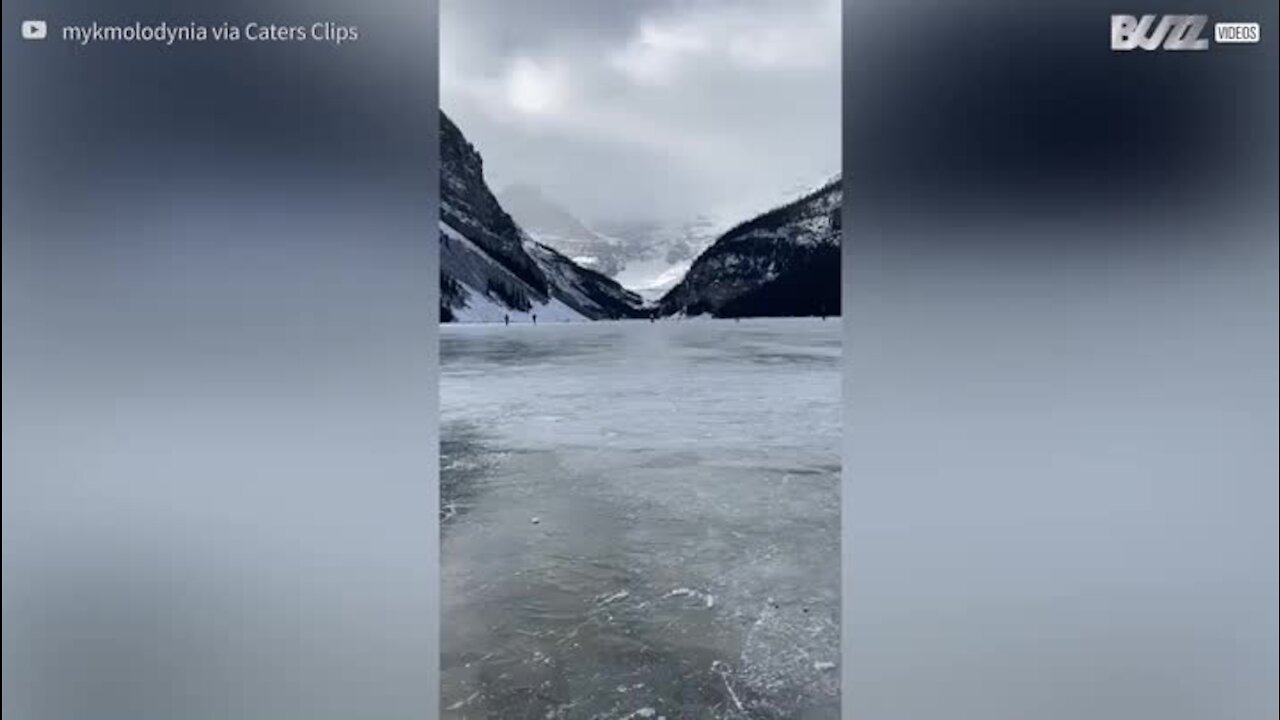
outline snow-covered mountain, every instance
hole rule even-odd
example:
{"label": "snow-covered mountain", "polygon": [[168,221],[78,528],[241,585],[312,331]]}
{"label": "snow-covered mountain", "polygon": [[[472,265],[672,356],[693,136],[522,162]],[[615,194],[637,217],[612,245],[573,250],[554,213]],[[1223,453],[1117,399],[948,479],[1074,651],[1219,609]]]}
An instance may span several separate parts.
{"label": "snow-covered mountain", "polygon": [[694,261],[682,279],[657,302],[660,315],[710,315],[718,317],[840,315],[840,267],[842,184],[839,174],[828,183],[794,201],[753,218],[724,233]]}
{"label": "snow-covered mountain", "polygon": [[508,314],[514,322],[536,315],[549,321],[641,317],[641,298],[601,273],[579,266],[566,256],[530,237],[519,227],[494,196],[484,180],[482,158],[455,124],[441,111],[441,192],[440,201],[441,321],[501,322]]}
{"label": "snow-covered mountain", "polygon": [[651,220],[585,222],[534,185],[515,183],[498,194],[499,201],[525,231],[536,240],[559,251],[581,265],[601,272],[650,301],[657,300],[681,279],[697,255],[708,247],[730,224],[700,217],[684,222],[666,222]]}
{"label": "snow-covered mountain", "polygon": [[622,270],[628,258],[627,248],[622,240],[602,235],[589,228],[570,211],[550,198],[534,185],[514,184],[501,191],[498,196],[499,201],[525,231],[537,241],[558,251],[578,264],[612,277]]}
{"label": "snow-covered mountain", "polygon": [[696,257],[714,242],[717,236],[728,227],[727,223],[706,217],[698,217],[685,222],[635,221],[608,221],[599,223],[599,234],[622,244],[625,263],[614,276],[623,285],[637,292],[648,301],[656,301],[682,279]]}

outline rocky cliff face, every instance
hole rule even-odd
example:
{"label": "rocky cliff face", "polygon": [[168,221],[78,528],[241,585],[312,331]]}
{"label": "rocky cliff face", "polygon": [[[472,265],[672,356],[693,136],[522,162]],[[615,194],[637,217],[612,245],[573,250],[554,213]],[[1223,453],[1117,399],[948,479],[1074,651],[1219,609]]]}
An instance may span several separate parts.
{"label": "rocky cliff face", "polygon": [[602,235],[589,228],[567,209],[557,203],[535,186],[524,184],[508,186],[499,195],[499,200],[527,233],[540,243],[552,248],[582,266],[612,277],[624,267],[626,260],[626,249],[622,241]]}
{"label": "rocky cliff face", "polygon": [[509,315],[516,321],[537,315],[547,320],[570,320],[639,317],[641,299],[604,275],[579,266],[570,259],[529,237],[503,208],[484,181],[482,157],[453,122],[441,112],[441,214],[440,218],[441,278],[441,321],[501,321]]}

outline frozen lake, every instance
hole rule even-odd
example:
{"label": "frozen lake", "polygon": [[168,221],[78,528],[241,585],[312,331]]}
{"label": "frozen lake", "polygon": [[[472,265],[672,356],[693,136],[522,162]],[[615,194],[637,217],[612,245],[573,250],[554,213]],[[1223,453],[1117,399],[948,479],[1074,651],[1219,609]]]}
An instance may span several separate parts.
{"label": "frozen lake", "polygon": [[838,718],[839,710],[840,517],[840,325],[837,319],[643,321],[441,327],[442,697],[445,718]]}

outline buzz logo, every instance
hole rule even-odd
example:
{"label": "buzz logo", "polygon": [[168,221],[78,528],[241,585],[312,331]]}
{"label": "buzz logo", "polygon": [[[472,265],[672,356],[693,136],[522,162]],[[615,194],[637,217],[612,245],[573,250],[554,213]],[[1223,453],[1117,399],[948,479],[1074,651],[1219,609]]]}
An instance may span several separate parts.
{"label": "buzz logo", "polygon": [[[1210,49],[1210,39],[1202,36],[1209,21],[1208,15],[1159,15],[1147,14],[1139,17],[1131,15],[1111,15],[1111,50],[1116,51],[1128,51],[1139,49],[1146,51],[1164,50],[1169,51],[1202,51]],[[1260,38],[1260,26],[1256,23],[1216,23],[1214,27],[1214,40],[1218,43],[1258,43]]]}
{"label": "buzz logo", "polygon": [[1144,15],[1140,18],[1130,15],[1111,15],[1111,50],[1123,51],[1140,49],[1149,51],[1159,49],[1175,51],[1201,51],[1209,49],[1209,40],[1199,37],[1209,19],[1204,15]]}

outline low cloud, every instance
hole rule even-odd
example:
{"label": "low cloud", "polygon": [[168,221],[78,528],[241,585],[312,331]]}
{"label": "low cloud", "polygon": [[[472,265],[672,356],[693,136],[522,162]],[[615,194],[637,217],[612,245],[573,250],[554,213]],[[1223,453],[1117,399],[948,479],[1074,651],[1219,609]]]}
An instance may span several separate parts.
{"label": "low cloud", "polygon": [[786,0],[598,3],[581,0],[542,0],[517,4],[479,0],[448,0],[441,7],[441,103],[484,154],[488,179],[497,189],[514,182],[535,184],[584,219],[668,219],[755,212],[840,170],[840,5],[838,0]]}

